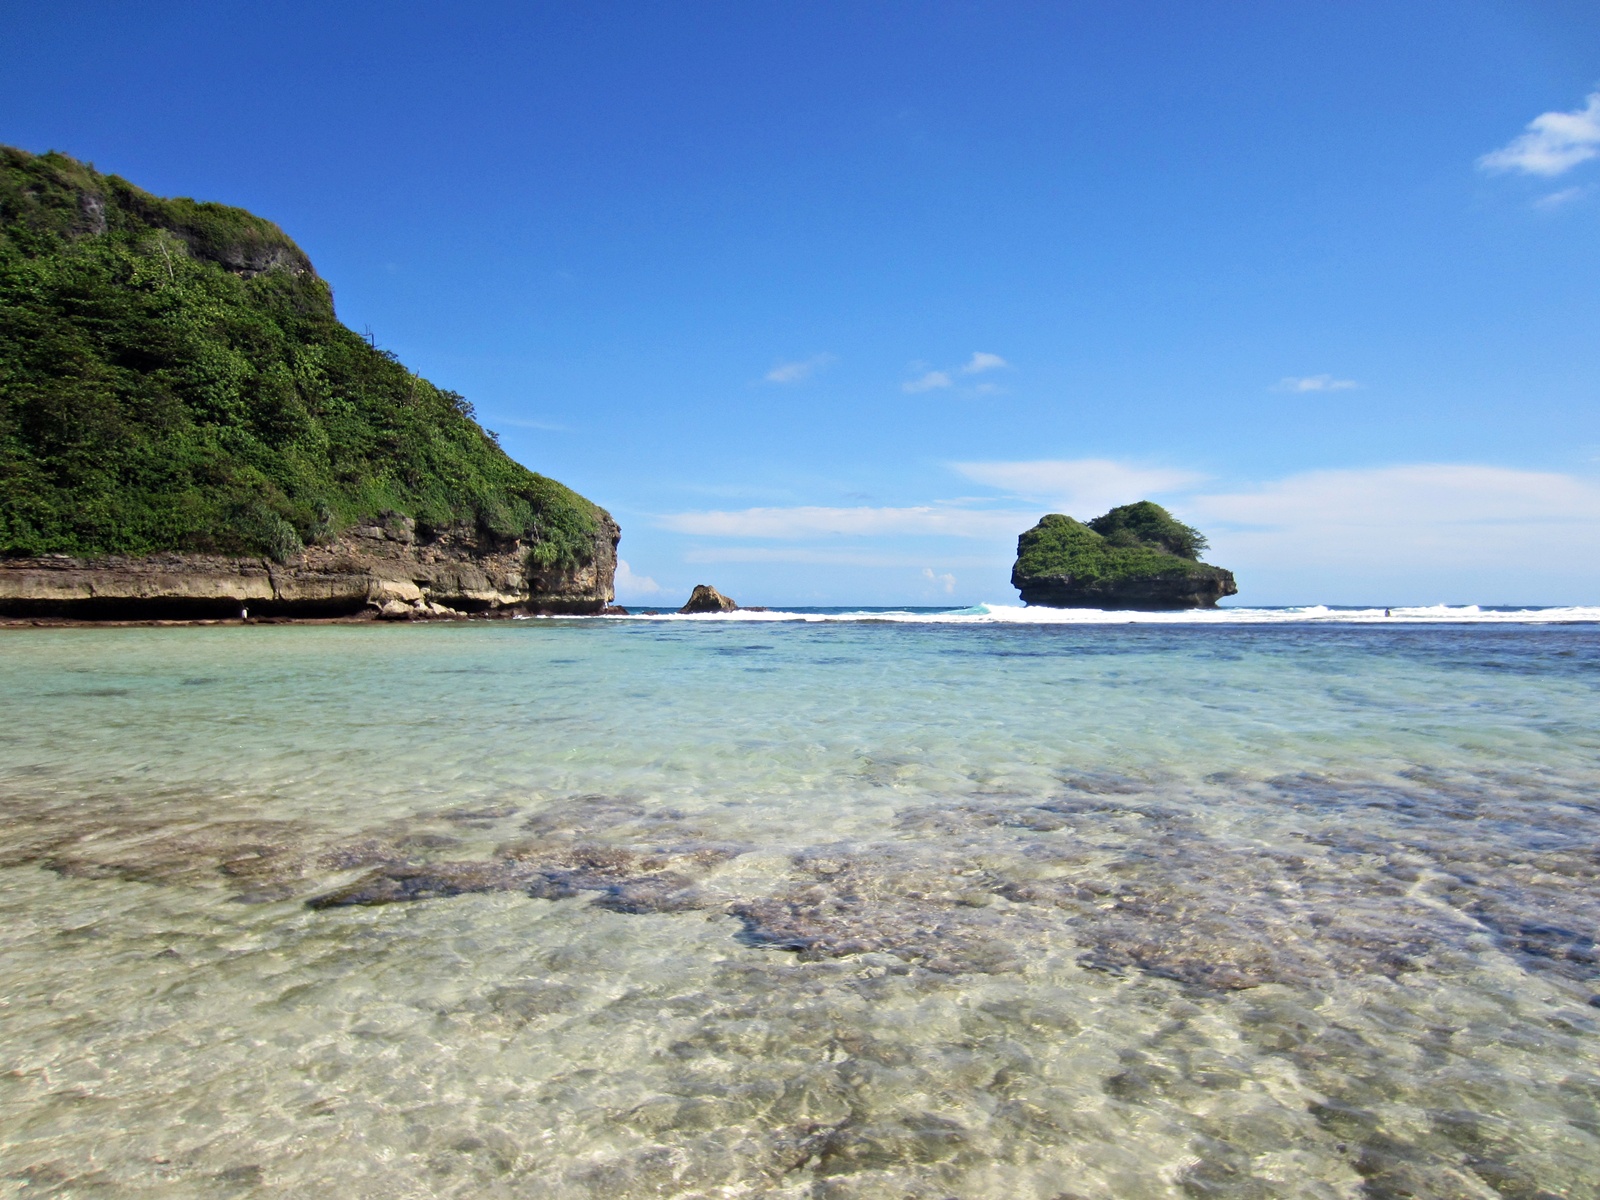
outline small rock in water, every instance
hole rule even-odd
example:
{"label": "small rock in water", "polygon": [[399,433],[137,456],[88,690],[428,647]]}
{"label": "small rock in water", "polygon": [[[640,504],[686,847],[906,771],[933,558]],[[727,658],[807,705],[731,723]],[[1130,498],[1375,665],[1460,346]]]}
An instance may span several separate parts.
{"label": "small rock in water", "polygon": [[707,907],[708,902],[704,894],[686,877],[668,872],[658,875],[622,881],[610,887],[595,903],[599,907],[622,913],[636,914],[687,911]]}
{"label": "small rock in water", "polygon": [[[305,901],[313,909],[371,906],[446,898],[465,894],[519,891],[535,899],[562,900],[588,892],[602,892],[598,906],[622,913],[680,912],[708,907],[711,902],[695,885],[693,877],[669,868],[678,867],[696,874],[738,855],[739,848],[712,844],[687,844],[652,852],[595,843],[574,844],[557,842],[530,842],[502,847],[493,860],[416,862],[377,860],[374,869],[355,881]],[[378,848],[355,846],[351,855],[323,859],[326,866],[359,866]],[[421,843],[428,835],[414,835],[393,844],[393,850],[405,850],[404,842]]]}
{"label": "small rock in water", "polygon": [[[513,863],[469,862],[443,862],[422,866],[403,865],[377,870],[346,886],[307,901],[307,906],[316,909],[355,906],[367,906],[456,896],[464,894],[513,890],[526,885],[530,873],[519,869]],[[566,897],[575,893],[567,888],[560,893]]]}
{"label": "small rock in water", "polygon": [[679,612],[687,614],[736,611],[739,607],[735,601],[719,592],[710,585],[701,584],[695,586],[689,599]]}

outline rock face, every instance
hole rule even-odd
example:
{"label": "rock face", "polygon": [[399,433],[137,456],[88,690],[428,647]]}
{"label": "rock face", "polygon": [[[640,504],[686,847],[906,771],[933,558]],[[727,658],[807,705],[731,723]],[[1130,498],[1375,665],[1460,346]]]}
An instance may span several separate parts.
{"label": "rock face", "polygon": [[1020,581],[1014,573],[1012,581],[1026,604],[1050,607],[1079,607],[1109,610],[1139,610],[1154,611],[1214,607],[1221,597],[1236,594],[1238,589],[1229,571],[1213,568],[1214,573],[1203,574],[1181,570],[1120,580],[1085,579],[1071,575],[1033,576]]}
{"label": "rock face", "polygon": [[307,547],[281,564],[269,558],[178,553],[80,558],[60,555],[0,560],[0,616],[92,619],[196,619],[237,617],[246,608],[251,616],[333,617],[370,611],[390,618],[440,614],[440,607],[467,614],[494,611],[582,614],[602,612],[611,602],[618,528],[608,518],[599,524],[589,561],[570,569],[541,569],[522,540],[488,544],[472,531],[457,529],[420,537],[411,518],[388,513],[373,524],[355,527],[327,544]]}
{"label": "rock face", "polygon": [[1027,605],[1152,610],[1212,607],[1222,597],[1238,593],[1232,572],[1199,561],[1197,556],[1207,543],[1199,532],[1175,520],[1161,506],[1145,501],[1115,509],[1085,525],[1063,514],[1050,514],[1020,536],[1012,580]]}
{"label": "rock face", "polygon": [[720,593],[711,585],[696,585],[688,601],[678,612],[686,614],[736,611],[739,606],[730,598]]}

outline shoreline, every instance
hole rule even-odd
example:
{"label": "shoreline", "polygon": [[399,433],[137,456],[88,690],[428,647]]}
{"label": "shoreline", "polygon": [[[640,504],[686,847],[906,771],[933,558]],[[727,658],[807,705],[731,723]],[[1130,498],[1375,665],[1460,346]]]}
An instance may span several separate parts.
{"label": "shoreline", "polygon": [[0,615],[0,630],[30,628],[115,628],[290,625],[394,625],[507,621],[540,617],[573,616],[590,617],[631,615],[625,610],[608,609],[591,613],[561,613],[545,610],[529,612],[507,607],[476,612],[437,613],[412,611],[406,615],[389,616],[374,608],[348,614],[319,616],[267,615],[258,617],[128,618],[90,618],[46,615],[36,616]]}
{"label": "shoreline", "polygon": [[940,609],[913,607],[748,608],[722,613],[683,613],[676,610],[631,610],[614,604],[589,613],[509,606],[470,612],[410,608],[385,611],[369,607],[360,611],[326,615],[269,614],[244,617],[88,617],[0,614],[0,631],[34,628],[132,628],[234,626],[296,626],[460,623],[611,618],[638,621],[708,623],[728,625],[929,625],[965,627],[1060,628],[1148,626],[1162,628],[1246,629],[1328,627],[1344,629],[1511,628],[1578,627],[1600,625],[1600,606],[1561,606],[1485,609],[1478,606],[1421,606],[1380,612],[1377,608],[1329,608],[1325,606],[1214,609],[1201,611],[1090,610],[979,604],[970,608]]}

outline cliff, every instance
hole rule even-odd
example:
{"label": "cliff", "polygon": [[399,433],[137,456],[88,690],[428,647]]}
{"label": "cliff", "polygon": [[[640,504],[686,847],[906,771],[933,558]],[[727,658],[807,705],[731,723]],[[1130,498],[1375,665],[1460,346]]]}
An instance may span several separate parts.
{"label": "cliff", "polygon": [[234,207],[157,197],[72,159],[0,147],[0,613],[79,616],[235,615],[239,606],[291,615],[336,615],[395,598],[431,597],[451,607],[597,611],[611,601],[617,527],[604,509],[506,456],[462,396],[434,386],[337,320],[330,290],[305,255],[276,225]]}
{"label": "cliff", "polygon": [[575,567],[530,570],[529,547],[519,540],[488,544],[470,527],[418,534],[414,520],[390,512],[371,525],[356,526],[279,562],[268,556],[228,556],[189,552],[88,556],[46,555],[0,560],[0,615],[89,619],[216,619],[238,617],[243,609],[253,617],[338,617],[400,604],[427,612],[431,606],[468,614],[497,610],[576,614],[599,612],[611,601],[618,529],[602,512],[590,553]]}
{"label": "cliff", "polygon": [[1020,536],[1012,581],[1026,604],[1056,607],[1088,607],[1108,609],[1176,609],[1214,606],[1218,598],[1238,593],[1232,572],[1197,560],[1207,541],[1198,531],[1177,521],[1161,506],[1144,501],[1117,508],[1085,524],[1061,514],[1050,514]]}

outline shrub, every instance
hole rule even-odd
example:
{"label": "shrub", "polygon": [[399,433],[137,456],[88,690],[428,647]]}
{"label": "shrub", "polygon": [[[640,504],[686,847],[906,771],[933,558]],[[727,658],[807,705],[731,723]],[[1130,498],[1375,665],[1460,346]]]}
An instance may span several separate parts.
{"label": "shrub", "polygon": [[[1071,577],[1079,581],[1114,580],[1153,575],[1210,573],[1215,570],[1197,561],[1193,553],[1180,554],[1168,549],[1168,539],[1196,552],[1206,543],[1198,532],[1175,521],[1163,508],[1147,502],[1116,509],[1085,524],[1063,514],[1049,514],[1020,536],[1013,578]],[[1140,529],[1152,530],[1150,542],[1140,537]],[[1112,532],[1107,536],[1098,530],[1102,524]],[[1185,533],[1176,536],[1170,526]],[[1159,524],[1149,511],[1162,519]],[[1132,513],[1132,518],[1116,515]]]}
{"label": "shrub", "polygon": [[1161,550],[1187,559],[1196,560],[1209,543],[1198,530],[1178,521],[1164,508],[1149,501],[1142,501],[1117,507],[1087,523],[1088,527],[1115,546],[1132,547],[1143,546]]}

